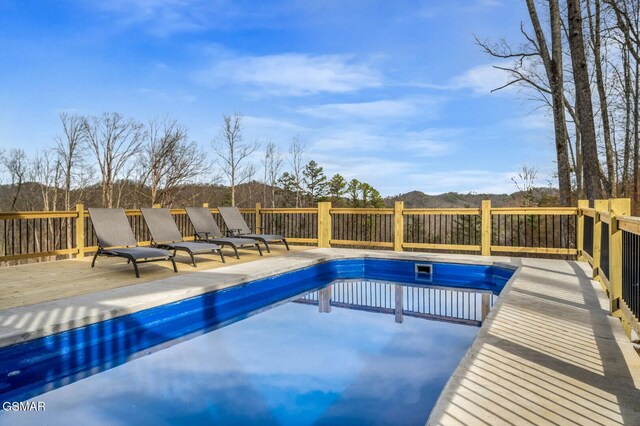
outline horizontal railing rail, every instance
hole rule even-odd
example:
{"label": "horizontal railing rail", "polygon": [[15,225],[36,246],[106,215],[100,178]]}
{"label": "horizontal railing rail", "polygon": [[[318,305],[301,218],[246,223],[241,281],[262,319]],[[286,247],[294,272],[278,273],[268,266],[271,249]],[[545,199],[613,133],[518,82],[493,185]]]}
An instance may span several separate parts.
{"label": "horizontal railing rail", "polygon": [[587,261],[593,267],[593,277],[601,284],[602,288],[609,296],[610,312],[621,319],[628,336],[633,329],[640,334],[640,252],[640,218],[630,216],[630,199],[612,199],[610,200],[595,200],[592,209],[586,200],[580,201],[578,207],[578,245],[579,259]]}

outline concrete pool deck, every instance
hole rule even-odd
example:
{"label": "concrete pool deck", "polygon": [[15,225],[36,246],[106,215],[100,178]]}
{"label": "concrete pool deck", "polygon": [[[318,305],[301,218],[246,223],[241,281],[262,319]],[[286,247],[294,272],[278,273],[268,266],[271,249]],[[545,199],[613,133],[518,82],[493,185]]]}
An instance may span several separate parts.
{"label": "concrete pool deck", "polygon": [[[511,265],[519,268],[504,290],[471,347],[449,381],[431,415],[429,423],[434,425],[563,424],[597,425],[620,424],[640,425],[640,359],[625,335],[619,320],[608,315],[608,302],[599,285],[591,280],[589,265],[579,262],[518,258],[340,249],[306,249],[274,255],[263,259],[184,274],[164,274],[146,282],[132,279],[108,289],[75,294],[69,297],[54,297],[24,306],[15,306],[0,310],[0,347],[179,300],[260,278],[312,265],[330,259],[361,257],[396,258],[449,262]],[[22,285],[47,286],[47,268],[59,267],[60,261],[28,266],[39,270],[38,280],[25,280]],[[65,275],[77,279],[78,265],[90,269],[85,261],[73,261],[48,283],[55,288],[56,282],[65,282]],[[18,269],[0,268],[0,282],[12,279]],[[101,271],[107,281],[113,274],[108,266]]]}

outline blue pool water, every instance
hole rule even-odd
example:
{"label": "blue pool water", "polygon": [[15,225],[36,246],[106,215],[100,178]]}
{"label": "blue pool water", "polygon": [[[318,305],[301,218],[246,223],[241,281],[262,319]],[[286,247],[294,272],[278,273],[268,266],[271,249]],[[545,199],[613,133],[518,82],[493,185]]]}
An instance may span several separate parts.
{"label": "blue pool water", "polygon": [[0,350],[0,395],[3,401],[44,401],[46,412],[0,412],[0,423],[25,424],[220,424],[424,424],[445,383],[472,342],[483,318],[513,271],[493,267],[433,263],[431,276],[416,272],[415,262],[373,259],[334,261],[77,329]]}

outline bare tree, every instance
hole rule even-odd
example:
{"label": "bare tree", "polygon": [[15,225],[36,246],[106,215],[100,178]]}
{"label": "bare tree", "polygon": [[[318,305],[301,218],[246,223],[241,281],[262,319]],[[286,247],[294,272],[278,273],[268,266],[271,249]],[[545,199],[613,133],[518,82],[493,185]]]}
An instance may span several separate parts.
{"label": "bare tree", "polygon": [[588,13],[588,20],[591,42],[594,58],[593,62],[595,71],[597,89],[599,98],[602,127],[602,131],[604,143],[607,172],[607,178],[605,182],[608,197],[614,197],[618,195],[617,184],[617,177],[614,163],[615,159],[611,136],[611,126],[609,116],[609,110],[607,96],[605,86],[605,79],[602,65],[603,61],[601,49],[602,42],[601,31],[601,4],[600,0],[594,0],[595,11],[592,14],[590,0],[587,0],[586,4]]}
{"label": "bare tree", "polygon": [[61,112],[59,117],[63,127],[63,135],[54,137],[56,145],[55,149],[58,157],[62,164],[62,171],[64,178],[64,209],[68,211],[72,209],[71,196],[71,189],[76,179],[79,166],[83,165],[85,126],[85,119],[80,115]]}
{"label": "bare tree", "polygon": [[227,178],[231,188],[231,205],[236,206],[236,186],[248,180],[255,174],[255,166],[246,162],[247,158],[255,152],[260,145],[256,142],[249,144],[244,143],[242,132],[242,115],[235,112],[232,116],[228,115],[223,115],[223,124],[218,136],[214,141],[214,149],[218,157],[218,162]]}
{"label": "bare tree", "polygon": [[276,201],[276,186],[278,181],[278,177],[282,167],[283,161],[282,153],[277,150],[275,143],[271,142],[266,144],[265,155],[263,162],[264,170],[265,193],[263,195],[263,203],[267,203],[266,191],[268,186],[270,189],[271,206],[275,209]]}
{"label": "bare tree", "polygon": [[[477,43],[489,54],[498,58],[515,60],[512,67],[495,67],[511,73],[512,78],[508,83],[494,90],[499,90],[514,84],[520,84],[534,89],[538,95],[538,99],[551,109],[553,113],[558,181],[560,193],[560,204],[565,205],[571,204],[571,169],[569,161],[569,135],[567,129],[565,113],[565,99],[563,69],[563,56],[561,26],[561,19],[558,0],[549,0],[549,9],[551,44],[550,52],[545,32],[540,21],[534,0],[526,0],[530,18],[535,36],[529,35],[521,25],[521,32],[529,43],[518,51],[513,51],[504,40],[497,46],[491,46],[485,42],[481,42],[476,38]],[[544,77],[539,73],[536,64],[537,60],[542,64],[544,71]]]}
{"label": "bare tree", "polygon": [[11,181],[11,185],[14,190],[14,195],[11,202],[10,211],[15,211],[16,207],[28,170],[28,162],[25,150],[14,148],[9,151],[7,156],[3,158],[4,165],[9,174]]}
{"label": "bare tree", "polygon": [[102,206],[107,207],[113,207],[114,197],[114,184],[129,162],[139,153],[144,136],[142,124],[132,119],[126,119],[118,113],[105,113],[99,117],[93,116],[86,119],[83,126],[86,139],[90,150],[95,156],[102,177]]}
{"label": "bare tree", "polygon": [[56,151],[49,149],[44,149],[36,154],[32,161],[29,170],[29,180],[33,182],[38,182],[40,191],[41,201],[40,206],[45,211],[55,210],[57,206],[58,202],[59,185],[61,184],[61,178],[63,173],[63,169],[60,157],[56,155]]}
{"label": "bare tree", "polygon": [[580,122],[579,127],[581,136],[583,157],[583,168],[586,196],[591,200],[602,196],[596,135],[589,74],[582,27],[582,16],[580,0],[567,0],[568,14],[569,45],[571,54],[575,88],[576,108]]}
{"label": "bare tree", "polygon": [[171,206],[175,198],[176,191],[179,187],[188,183],[199,176],[209,171],[210,167],[207,162],[206,153],[198,148],[197,143],[188,141],[188,133],[187,129],[174,120],[166,118],[162,120],[155,119],[149,122],[146,138],[140,157],[140,164],[142,171],[141,184],[149,187],[149,198],[152,205],[158,203]]}
{"label": "bare tree", "polygon": [[523,165],[521,170],[516,175],[510,178],[523,197],[524,203],[524,207],[529,207],[536,203],[534,193],[537,176],[537,171],[534,167],[530,167],[526,165]]}
{"label": "bare tree", "polygon": [[302,184],[304,165],[303,166],[304,153],[306,148],[306,144],[299,136],[295,136],[291,142],[289,150],[289,161],[292,171],[291,175],[293,178],[295,186],[295,206],[296,208],[300,207],[302,199]]}

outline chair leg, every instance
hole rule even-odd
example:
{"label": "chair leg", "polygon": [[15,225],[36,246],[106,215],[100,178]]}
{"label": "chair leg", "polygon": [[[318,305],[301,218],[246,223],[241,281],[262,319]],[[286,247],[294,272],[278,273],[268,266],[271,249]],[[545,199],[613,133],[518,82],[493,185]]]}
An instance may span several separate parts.
{"label": "chair leg", "polygon": [[99,254],[99,250],[97,250],[93,257],[91,265],[92,269],[95,265],[95,263],[96,259]]}
{"label": "chair leg", "polygon": [[128,259],[130,260],[128,261],[133,263],[134,270],[136,277],[136,278],[140,278],[139,272],[137,264],[138,263],[134,260]]}
{"label": "chair leg", "polygon": [[223,253],[221,249],[220,248],[219,252],[221,259],[222,263],[226,263],[226,261]]}
{"label": "chair leg", "polygon": [[240,259],[238,251],[235,245],[230,247],[234,248],[233,249],[235,253],[236,258],[239,259]]}
{"label": "chair leg", "polygon": [[195,258],[192,252],[188,252],[191,258],[193,267],[197,267]]}
{"label": "chair leg", "polygon": [[286,240],[286,239],[284,239],[282,240],[285,245],[287,251],[289,251],[289,249],[290,251],[289,246]]}
{"label": "chair leg", "polygon": [[170,259],[172,263],[175,274],[176,273],[178,272],[176,263],[174,257],[171,257]]}
{"label": "chair leg", "polygon": [[268,254],[269,252],[270,254],[270,249],[268,243],[265,241],[263,241],[264,244],[266,248]]}
{"label": "chair leg", "polygon": [[263,254],[260,246],[259,243],[256,243],[256,248],[258,249],[260,257],[261,256],[263,256]]}

